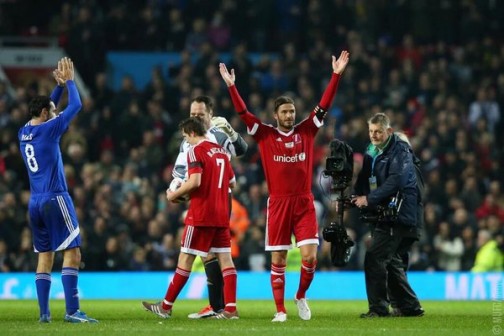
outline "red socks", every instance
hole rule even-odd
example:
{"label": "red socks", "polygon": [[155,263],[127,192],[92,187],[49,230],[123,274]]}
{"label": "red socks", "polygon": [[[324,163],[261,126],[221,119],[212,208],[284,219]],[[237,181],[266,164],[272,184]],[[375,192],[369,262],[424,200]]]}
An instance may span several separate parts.
{"label": "red socks", "polygon": [[224,295],[225,311],[232,313],[236,311],[236,301],[237,279],[237,273],[235,267],[228,267],[230,268],[223,269],[222,272],[224,283]]}
{"label": "red socks", "polygon": [[304,261],[302,261],[299,287],[296,295],[296,299],[298,299],[305,298],[306,292],[310,286],[312,281],[313,280],[317,262],[315,260],[313,264],[310,264]]}
{"label": "red socks", "polygon": [[271,275],[270,280],[274,299],[277,310],[277,312],[286,312],[284,304],[285,280],[285,273],[286,265],[271,264]]}
{"label": "red socks", "polygon": [[177,267],[174,276],[171,281],[167,291],[163,302],[162,303],[162,308],[166,310],[170,310],[172,308],[173,304],[184,286],[189,278],[191,271],[184,270]]}

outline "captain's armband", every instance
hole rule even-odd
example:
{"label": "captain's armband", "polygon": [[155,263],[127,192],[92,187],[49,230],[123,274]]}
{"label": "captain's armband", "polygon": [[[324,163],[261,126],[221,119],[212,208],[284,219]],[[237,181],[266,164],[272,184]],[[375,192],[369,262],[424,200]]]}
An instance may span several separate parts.
{"label": "captain's armband", "polygon": [[327,113],[327,110],[324,110],[323,108],[318,105],[317,105],[314,110],[315,114],[318,119],[322,121],[325,117]]}

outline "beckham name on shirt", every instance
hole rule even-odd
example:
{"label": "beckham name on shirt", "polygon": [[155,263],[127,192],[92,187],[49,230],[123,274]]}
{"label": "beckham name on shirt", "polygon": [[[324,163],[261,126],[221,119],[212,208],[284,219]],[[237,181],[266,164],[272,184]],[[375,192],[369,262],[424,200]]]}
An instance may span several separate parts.
{"label": "beckham name on shirt", "polygon": [[211,157],[215,154],[219,153],[222,154],[228,155],[228,153],[225,149],[221,148],[213,147],[215,148],[211,148],[207,153],[208,156]]}

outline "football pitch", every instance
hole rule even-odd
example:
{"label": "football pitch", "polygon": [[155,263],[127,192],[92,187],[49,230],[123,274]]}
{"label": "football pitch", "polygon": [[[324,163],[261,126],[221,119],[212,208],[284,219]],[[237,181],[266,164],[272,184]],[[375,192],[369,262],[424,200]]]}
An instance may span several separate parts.
{"label": "football pitch", "polygon": [[64,308],[64,300],[51,300],[52,323],[48,324],[38,324],[38,302],[31,300],[0,300],[0,335],[94,335],[98,334],[111,335],[229,335],[237,336],[250,335],[266,336],[273,335],[300,335],[307,336],[338,335],[430,335],[452,336],[457,335],[502,335],[504,305],[502,301],[427,301],[421,302],[427,314],[422,317],[360,319],[359,314],[367,310],[367,301],[325,301],[319,300],[309,301],[312,312],[312,318],[309,322],[300,320],[294,303],[287,300],[288,321],[284,323],[270,323],[274,313],[274,305],[272,301],[244,300],[238,302],[240,320],[188,320],[187,314],[197,311],[206,304],[204,300],[177,300],[171,319],[162,319],[142,309],[140,300],[82,300],[81,309],[101,322],[97,324],[69,324],[63,322]]}

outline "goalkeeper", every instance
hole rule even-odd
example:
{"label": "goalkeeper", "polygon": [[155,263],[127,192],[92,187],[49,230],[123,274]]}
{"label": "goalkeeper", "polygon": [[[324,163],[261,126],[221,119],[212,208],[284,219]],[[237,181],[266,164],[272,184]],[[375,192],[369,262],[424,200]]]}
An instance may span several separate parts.
{"label": "goalkeeper", "polygon": [[[210,141],[218,144],[226,150],[230,156],[243,156],[247,150],[248,146],[244,140],[232,127],[225,118],[214,116],[213,110],[214,106],[212,99],[207,96],[198,96],[192,100],[190,107],[190,117],[195,117],[201,120],[204,126],[207,131],[206,136]],[[192,319],[204,318],[214,316],[224,308],[223,289],[223,277],[217,260],[214,254],[209,254],[203,261],[206,274],[209,300],[209,305],[205,307],[196,313],[189,314],[188,317]],[[172,173],[173,179],[170,189],[175,189],[173,185],[180,185],[186,176],[187,170],[187,152],[191,146],[184,139],[180,146],[180,150]],[[231,193],[229,199],[231,203]]]}

